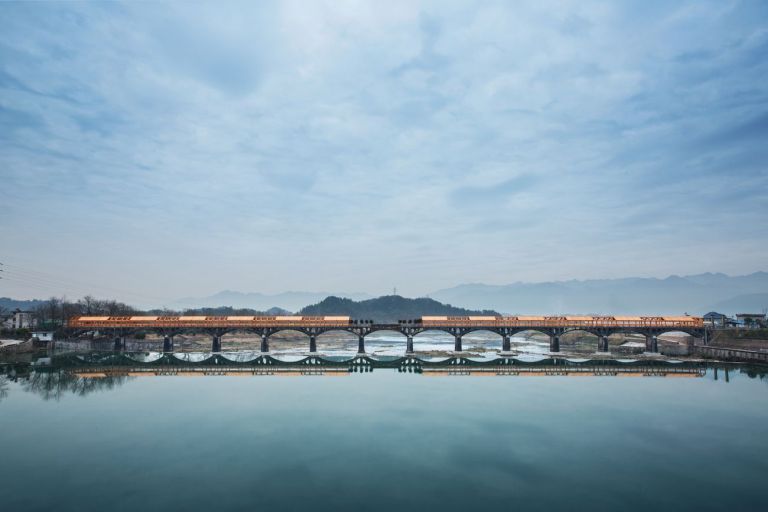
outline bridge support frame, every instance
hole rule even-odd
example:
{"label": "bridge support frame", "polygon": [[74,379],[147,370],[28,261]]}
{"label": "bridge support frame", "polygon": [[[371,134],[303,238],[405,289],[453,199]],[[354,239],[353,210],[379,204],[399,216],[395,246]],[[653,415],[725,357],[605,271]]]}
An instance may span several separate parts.
{"label": "bridge support frame", "polygon": [[212,347],[211,352],[221,352],[221,336],[217,335],[213,335],[212,342]]}
{"label": "bridge support frame", "polygon": [[463,351],[462,342],[462,336],[460,335],[455,335],[454,351],[457,352],[461,352]]}
{"label": "bridge support frame", "polygon": [[358,336],[358,349],[357,353],[360,354],[364,354],[366,353],[365,348],[365,336],[361,334],[361,335]]}
{"label": "bridge support frame", "polygon": [[171,335],[165,335],[163,339],[163,352],[173,352],[174,350],[173,336]]}
{"label": "bridge support frame", "polygon": [[609,349],[608,336],[604,335],[599,336],[598,348],[598,352],[605,353],[609,352]]}
{"label": "bridge support frame", "polygon": [[264,353],[268,353],[269,351],[269,346],[268,339],[269,335],[265,334],[261,334],[260,352]]}
{"label": "bridge support frame", "polygon": [[558,334],[550,334],[549,347],[549,351],[552,352],[560,352],[560,335]]}
{"label": "bridge support frame", "polygon": [[502,352],[511,352],[511,338],[509,334],[503,334],[502,337]]}
{"label": "bridge support frame", "polygon": [[406,354],[413,354],[414,352],[414,343],[413,338],[415,338],[411,335],[407,335],[406,346]]}
{"label": "bridge support frame", "polygon": [[646,334],[646,352],[654,353],[658,353],[658,338],[656,334]]}
{"label": "bridge support frame", "polygon": [[309,339],[310,337],[309,353],[313,353],[317,352],[316,335],[312,334],[310,334]]}

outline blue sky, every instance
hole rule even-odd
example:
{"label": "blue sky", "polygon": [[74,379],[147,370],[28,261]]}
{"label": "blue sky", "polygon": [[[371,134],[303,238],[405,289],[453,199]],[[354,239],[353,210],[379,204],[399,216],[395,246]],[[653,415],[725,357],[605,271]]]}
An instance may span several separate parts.
{"label": "blue sky", "polygon": [[18,269],[61,278],[61,287],[41,278],[33,288],[20,279],[0,281],[0,295],[23,297],[104,292],[105,285],[128,302],[143,296],[157,301],[230,289],[266,292],[309,290],[386,293],[396,286],[404,295],[419,295],[464,282],[486,283],[679,274],[715,271],[737,274],[768,269],[768,4],[764,2],[391,2],[294,2],[273,3],[1,3],[0,19],[0,260]]}

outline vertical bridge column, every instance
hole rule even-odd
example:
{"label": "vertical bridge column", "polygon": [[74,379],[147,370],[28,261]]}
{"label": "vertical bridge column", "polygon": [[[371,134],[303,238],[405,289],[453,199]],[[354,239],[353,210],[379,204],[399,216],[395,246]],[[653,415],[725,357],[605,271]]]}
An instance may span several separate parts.
{"label": "vertical bridge column", "polygon": [[510,337],[507,333],[503,335],[502,348],[502,352],[510,352],[511,350],[511,344]]}
{"label": "vertical bridge column", "polygon": [[164,335],[163,346],[163,352],[173,352],[174,348],[173,343],[173,336],[166,335],[165,337]]}
{"label": "vertical bridge column", "polygon": [[609,352],[608,336],[602,335],[599,337],[598,352]]}
{"label": "vertical bridge column", "polygon": [[215,335],[213,335],[212,343],[212,347],[211,351],[214,352],[221,352],[221,336]]}
{"label": "vertical bridge column", "polygon": [[454,351],[459,352],[463,351],[462,350],[462,337],[460,334],[456,335],[455,336],[455,344]]}
{"label": "vertical bridge column", "polygon": [[557,334],[550,334],[550,352],[559,352],[560,350],[560,344],[559,335]]}
{"label": "vertical bridge column", "polygon": [[361,334],[359,335],[358,344],[358,349],[357,353],[360,354],[365,354],[365,344],[364,342],[365,336]]}
{"label": "vertical bridge column", "polygon": [[312,334],[310,336],[310,346],[309,351],[312,353],[317,352],[316,339],[316,335]]}
{"label": "vertical bridge column", "polygon": [[413,336],[411,335],[407,335],[406,355],[407,354],[413,354],[414,352]]}
{"label": "vertical bridge column", "polygon": [[657,353],[658,351],[658,341],[657,336],[653,335],[646,335],[646,352]]}
{"label": "vertical bridge column", "polygon": [[123,336],[118,335],[114,340],[114,351],[121,351],[125,350],[126,346],[126,344],[125,337]]}
{"label": "vertical bridge column", "polygon": [[265,353],[269,352],[268,335],[266,334],[262,334],[261,337],[260,352]]}

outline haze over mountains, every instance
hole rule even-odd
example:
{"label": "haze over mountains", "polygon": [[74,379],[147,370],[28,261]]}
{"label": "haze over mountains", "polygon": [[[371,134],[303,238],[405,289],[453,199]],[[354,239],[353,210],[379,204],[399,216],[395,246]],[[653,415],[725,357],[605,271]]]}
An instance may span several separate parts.
{"label": "haze over mountains", "polygon": [[[713,309],[728,314],[739,312],[759,312],[768,307],[768,272],[756,272],[745,276],[730,276],[720,273],[709,273],[685,276],[670,276],[666,278],[630,278],[527,283],[520,282],[504,285],[464,284],[434,292],[427,296],[446,304],[477,310],[487,309],[512,314],[570,313],[575,314],[609,313],[614,314],[703,314]],[[208,297],[182,299],[171,305],[174,308],[209,307],[222,306],[245,307],[261,310],[278,307],[293,311],[319,302],[330,295],[360,301],[374,297],[365,293],[289,292],[273,295],[224,291]]]}
{"label": "haze over mountains", "polygon": [[335,296],[347,298],[358,301],[372,298],[372,296],[364,293],[321,292],[290,291],[277,294],[264,294],[256,292],[245,293],[237,291],[226,290],[207,297],[181,299],[169,305],[173,309],[183,309],[207,307],[230,306],[237,308],[248,308],[265,311],[273,307],[277,307],[291,311],[297,311],[306,306],[317,303],[330,296]]}
{"label": "haze over mountains", "polygon": [[728,314],[739,312],[759,312],[768,307],[768,272],[758,272],[744,276],[730,276],[720,273],[709,273],[686,276],[671,276],[664,279],[650,278],[634,278],[534,283],[515,283],[507,285],[465,284],[435,292],[430,296],[440,301],[472,308],[489,308],[508,313],[531,314],[537,313],[672,314],[684,313],[701,314],[714,310]]}
{"label": "haze over mountains", "polygon": [[[463,284],[431,293],[427,296],[447,305],[475,310],[493,310],[505,314],[696,314],[700,315],[712,310],[727,314],[742,312],[761,312],[768,307],[768,272],[757,272],[744,276],[730,276],[720,273],[712,273],[662,278],[634,278],[528,283],[514,283],[505,285]],[[275,307],[294,312],[321,302],[327,297],[340,297],[360,302],[374,297],[365,293],[315,292],[292,291],[278,294],[246,293],[228,290],[206,297],[181,299],[166,306],[179,311],[196,308],[227,306],[265,311]],[[39,301],[16,301],[1,297],[0,306],[10,308],[32,309]],[[362,312],[371,312],[367,305],[346,305]],[[158,305],[138,305],[149,309]]]}

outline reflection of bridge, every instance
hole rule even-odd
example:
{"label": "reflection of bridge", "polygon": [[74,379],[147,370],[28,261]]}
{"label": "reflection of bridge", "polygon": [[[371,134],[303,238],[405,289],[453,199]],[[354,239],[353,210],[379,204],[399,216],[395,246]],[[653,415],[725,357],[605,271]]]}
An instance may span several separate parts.
{"label": "reflection of bridge", "polygon": [[111,316],[107,317],[79,316],[69,319],[68,329],[75,334],[90,332],[109,333],[115,340],[115,348],[125,347],[125,337],[134,334],[152,332],[164,336],[164,351],[172,351],[174,336],[186,333],[204,333],[212,336],[212,352],[220,352],[222,335],[232,332],[249,332],[261,336],[261,352],[269,353],[269,337],[277,332],[297,331],[309,336],[309,352],[317,352],[316,337],[330,331],[344,331],[358,335],[358,353],[365,354],[365,336],[378,331],[394,331],[406,336],[406,353],[413,353],[413,337],[427,330],[443,331],[454,336],[456,353],[462,351],[462,336],[473,332],[486,331],[498,334],[502,339],[502,352],[511,351],[510,338],[518,333],[532,331],[543,333],[549,337],[550,352],[560,352],[560,336],[568,332],[581,331],[598,336],[598,352],[608,352],[608,336],[619,333],[644,335],[646,339],[646,351],[658,352],[657,336],[669,332],[682,332],[701,339],[706,333],[702,318],[685,316],[670,317],[650,316],[645,317],[613,316],[478,316],[455,317],[447,316],[424,316],[415,320],[404,320],[391,324],[378,324],[368,320],[354,320],[347,316]]}
{"label": "reflection of bridge", "polygon": [[244,361],[239,357],[231,359],[221,354],[209,354],[203,359],[191,359],[188,354],[161,354],[158,358],[149,360],[145,354],[113,353],[93,353],[85,355],[56,356],[47,366],[35,366],[38,371],[52,370],[68,372],[83,378],[162,376],[214,376],[305,375],[345,375],[355,372],[367,373],[377,369],[392,369],[406,373],[422,373],[426,375],[586,376],[632,376],[697,377],[705,375],[707,366],[703,363],[677,363],[643,360],[623,362],[614,360],[574,361],[550,358],[534,361],[526,361],[510,357],[479,361],[467,358],[455,357],[439,360],[420,359],[413,357],[372,357],[361,355],[349,358],[309,356],[295,361],[284,361],[268,355],[260,355]]}

